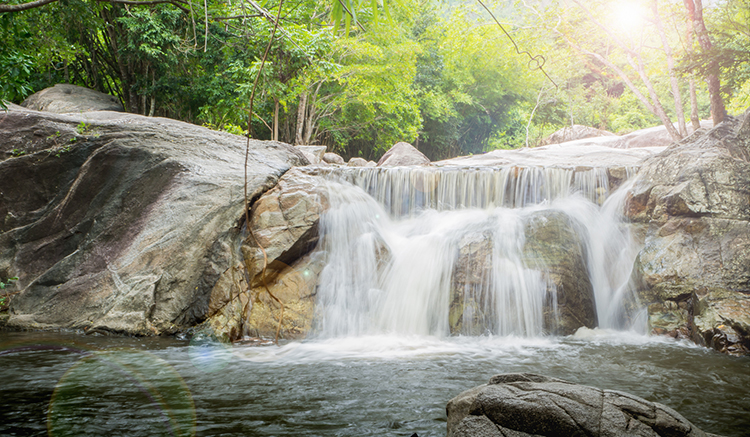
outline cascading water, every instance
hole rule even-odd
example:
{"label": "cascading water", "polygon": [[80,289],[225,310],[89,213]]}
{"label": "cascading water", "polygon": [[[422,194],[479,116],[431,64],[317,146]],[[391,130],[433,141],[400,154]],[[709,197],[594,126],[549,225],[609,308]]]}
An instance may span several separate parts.
{"label": "cascading water", "polygon": [[[571,323],[612,328],[622,328],[626,322],[624,302],[628,294],[628,280],[637,248],[619,216],[624,198],[621,190],[610,197],[606,168],[572,169],[512,166],[492,169],[412,168],[340,169],[329,173],[328,210],[321,218],[321,245],[328,262],[319,279],[315,331],[320,338],[382,334],[446,336],[453,334],[477,335],[481,334],[535,336],[547,333],[565,333]],[[592,308],[588,321],[570,306],[579,300]],[[581,321],[565,322],[565,317]]]}

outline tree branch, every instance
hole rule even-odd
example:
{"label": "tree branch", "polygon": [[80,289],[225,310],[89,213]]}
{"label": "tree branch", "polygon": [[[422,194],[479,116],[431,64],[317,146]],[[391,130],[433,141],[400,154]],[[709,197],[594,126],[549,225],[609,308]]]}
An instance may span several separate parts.
{"label": "tree branch", "polygon": [[[185,3],[181,0],[146,0],[142,1],[134,0],[94,0],[94,1],[123,4],[140,6],[141,5],[150,5],[166,3],[172,4],[185,12],[189,12],[189,10],[178,3]],[[18,12],[39,7],[58,1],[59,0],[36,0],[31,2],[15,5],[0,4],[0,13],[7,12]]]}
{"label": "tree branch", "polygon": [[32,2],[16,5],[0,4],[0,12],[17,12],[39,7],[59,0],[37,0]]}

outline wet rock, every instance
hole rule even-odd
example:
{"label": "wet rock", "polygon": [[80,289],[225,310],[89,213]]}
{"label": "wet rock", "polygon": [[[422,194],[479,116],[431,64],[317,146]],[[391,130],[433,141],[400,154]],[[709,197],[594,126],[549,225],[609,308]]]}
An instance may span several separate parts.
{"label": "wet rock", "polygon": [[345,163],[344,159],[339,155],[335,153],[329,152],[328,152],[323,155],[323,161],[327,163],[332,164],[344,165]]}
{"label": "wet rock", "polygon": [[749,152],[750,138],[741,134],[740,121],[730,118],[713,130],[700,131],[656,156],[646,160],[629,195],[626,212],[630,219],[646,226],[644,247],[638,255],[634,271],[634,279],[640,298],[649,308],[650,329],[655,333],[687,338],[728,353],[745,354],[750,350],[750,311],[747,306],[750,295],[750,171]]}
{"label": "wet rock", "polygon": [[[92,112],[79,115],[63,115],[14,109],[0,116],[0,150],[6,153],[23,146],[23,154],[9,153],[0,163],[0,271],[17,276],[20,293],[12,298],[7,324],[22,328],[75,328],[103,330],[143,335],[167,333],[193,326],[208,317],[210,294],[222,275],[241,262],[239,222],[244,210],[243,178],[246,138],[171,120],[114,112]],[[291,146],[276,142],[251,141],[248,170],[248,194],[253,199],[272,187],[286,170],[307,160]]]}
{"label": "wet rock", "polygon": [[[204,325],[211,328],[213,335],[231,340],[239,339],[244,336],[274,338],[278,323],[282,318],[281,337],[287,339],[304,337],[310,329],[317,279],[324,265],[320,255],[310,255],[318,241],[318,226],[320,215],[328,207],[324,180],[296,168],[289,171],[281,178],[276,186],[258,199],[253,206],[250,219],[252,232],[240,247],[245,260],[239,266],[239,273],[230,270],[220,280],[211,292],[209,319]],[[283,319],[281,315],[282,304],[284,309]]]}
{"label": "wet rock", "polygon": [[394,167],[395,166],[426,165],[430,163],[430,161],[425,155],[410,144],[405,142],[397,143],[389,149],[377,163],[378,166]]}
{"label": "wet rock", "polygon": [[525,223],[526,242],[524,249],[525,262],[529,267],[540,269],[546,275],[547,293],[544,310],[545,329],[550,333],[561,335],[570,335],[583,326],[590,328],[596,327],[597,322],[593,288],[590,280],[581,232],[576,230],[577,223],[570,217],[559,211],[540,211],[530,215]]}
{"label": "wet rock", "polygon": [[449,401],[446,409],[448,437],[502,436],[506,437],[559,436],[641,436],[698,437],[711,436],[696,427],[678,413],[666,406],[625,393],[574,384],[563,380],[529,373],[495,375],[487,384],[465,391]]}
{"label": "wet rock", "polygon": [[[507,276],[515,269],[517,275],[526,275],[511,292],[519,292],[520,283],[530,287],[536,287],[531,282],[536,278],[542,287],[546,286],[542,307],[542,321],[545,332],[560,335],[570,335],[582,326],[593,328],[597,324],[593,290],[590,280],[580,233],[576,231],[574,221],[562,212],[547,210],[532,213],[524,217],[519,232],[523,233],[522,257],[517,260],[504,259],[508,266],[502,269]],[[495,236],[490,229],[465,235],[459,244],[458,256],[452,278],[451,301],[449,312],[449,326],[453,334],[478,335],[488,332],[507,334],[492,324],[499,316],[493,313],[497,307],[489,302],[493,297],[493,282],[505,279],[493,277],[493,250]],[[523,326],[523,321],[509,321],[514,311],[510,310],[502,316],[513,326]]]}
{"label": "wet rock", "polygon": [[78,113],[94,111],[116,111],[121,112],[125,110],[120,102],[116,97],[83,87],[67,84],[57,84],[50,88],[47,88],[28,97],[21,105],[29,109],[48,112],[59,113]]}

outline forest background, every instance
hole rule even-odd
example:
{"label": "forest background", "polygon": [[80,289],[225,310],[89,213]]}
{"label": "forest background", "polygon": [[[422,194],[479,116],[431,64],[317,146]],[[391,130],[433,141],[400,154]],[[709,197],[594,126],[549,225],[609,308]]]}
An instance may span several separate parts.
{"label": "forest background", "polygon": [[[574,0],[475,1],[471,0],[284,0],[129,0],[13,0],[0,2],[0,98],[17,104],[32,93],[58,83],[73,83],[117,96],[129,112],[173,118],[239,134],[246,132],[251,95],[257,77],[258,84],[253,107],[253,137],[297,144],[321,144],[346,157],[378,158],[397,141],[409,141],[433,160],[497,149],[539,145],[546,136],[564,126],[581,124],[621,134],[662,123],[672,125],[673,138],[685,137],[692,120],[742,113],[750,104],[750,0],[604,0],[584,3]],[[269,55],[261,68],[267,46]],[[278,29],[271,39],[278,16]]]}

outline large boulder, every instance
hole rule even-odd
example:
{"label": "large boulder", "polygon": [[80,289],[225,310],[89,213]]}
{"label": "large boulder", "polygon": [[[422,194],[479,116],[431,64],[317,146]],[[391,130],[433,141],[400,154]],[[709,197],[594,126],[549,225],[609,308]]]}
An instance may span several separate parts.
{"label": "large boulder", "polygon": [[558,436],[617,437],[621,436],[666,437],[700,437],[713,436],[697,428],[677,412],[664,405],[621,392],[579,385],[558,379],[530,373],[495,375],[487,384],[465,391],[449,401],[447,408],[447,437],[523,437]]}
{"label": "large boulder", "polygon": [[230,340],[238,340],[247,336],[254,337],[275,338],[277,328],[282,339],[304,338],[311,327],[318,275],[324,266],[324,258],[322,253],[311,253],[318,243],[318,226],[320,214],[328,208],[325,180],[318,176],[312,176],[298,169],[292,169],[283,176],[275,187],[267,192],[254,203],[250,216],[250,227],[252,234],[247,236],[240,247],[245,260],[235,269],[224,272],[211,293],[208,318],[205,324],[214,336]]}
{"label": "large boulder", "polygon": [[[174,332],[195,325],[208,317],[210,294],[224,272],[231,271],[244,260],[240,251],[244,205],[243,174],[246,139],[177,121],[113,112],[94,112],[77,115],[62,115],[14,109],[0,116],[0,176],[0,277],[18,276],[17,295],[12,297],[7,325],[22,328],[72,328],[146,335]],[[276,142],[250,141],[247,192],[252,200],[271,188],[292,166],[308,164],[304,157],[291,146]]]}
{"label": "large boulder", "polygon": [[724,352],[735,354],[747,354],[750,350],[750,117],[744,117],[744,125],[739,120],[730,118],[712,130],[699,130],[690,137],[672,146],[660,154],[646,160],[629,195],[626,212],[630,219],[645,226],[645,244],[636,261],[634,277],[641,301],[648,306],[651,332],[690,339]]}
{"label": "large boulder", "polygon": [[50,88],[47,88],[28,97],[21,105],[29,109],[48,112],[59,113],[78,113],[94,111],[125,111],[122,105],[116,97],[83,87],[67,84],[58,84]]}
{"label": "large boulder", "polygon": [[378,162],[377,165],[387,167],[417,165],[425,165],[430,163],[430,160],[421,152],[410,144],[405,142],[398,142],[388,150]]}

